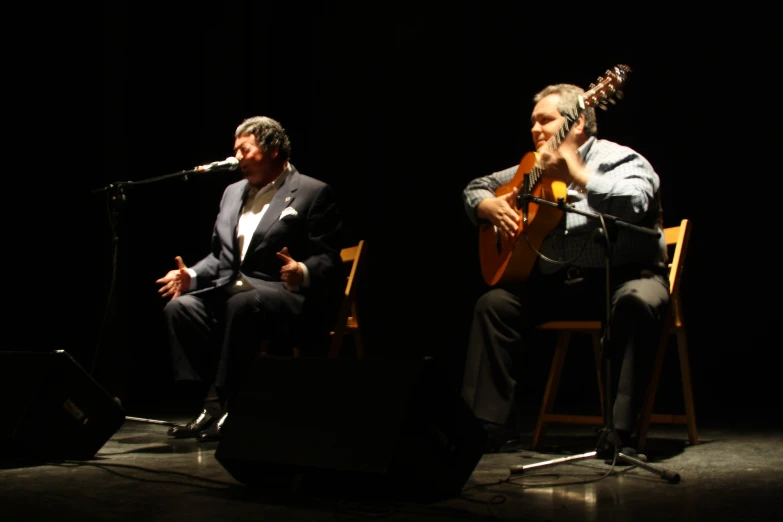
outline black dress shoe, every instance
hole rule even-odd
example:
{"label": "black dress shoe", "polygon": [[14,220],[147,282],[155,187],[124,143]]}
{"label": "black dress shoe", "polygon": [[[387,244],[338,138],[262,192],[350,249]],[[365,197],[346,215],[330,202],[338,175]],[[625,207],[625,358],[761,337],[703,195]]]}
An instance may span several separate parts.
{"label": "black dress shoe", "polygon": [[618,455],[615,459],[615,453],[621,453],[630,457],[646,462],[647,459],[645,455],[637,452],[636,447],[636,437],[628,431],[620,430],[616,430],[615,434],[608,434],[606,440],[601,444],[596,450],[596,458],[603,461],[609,465],[614,464],[620,466],[634,465],[629,461],[627,461]]}
{"label": "black dress shoe", "polygon": [[197,435],[197,440],[200,442],[205,442],[216,441],[220,440],[221,436],[221,431],[228,416],[228,413],[226,413],[218,419],[217,422],[212,423],[208,428]]}
{"label": "black dress shoe", "polygon": [[171,427],[166,434],[175,438],[193,438],[214,424],[217,418],[208,412],[207,410],[203,410],[199,415],[186,425],[182,426],[177,426]]}

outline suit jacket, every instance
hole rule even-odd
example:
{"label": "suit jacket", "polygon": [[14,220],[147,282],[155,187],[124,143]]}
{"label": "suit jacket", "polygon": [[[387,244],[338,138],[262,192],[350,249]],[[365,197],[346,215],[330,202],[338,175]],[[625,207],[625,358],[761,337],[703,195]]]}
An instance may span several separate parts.
{"label": "suit jacket", "polygon": [[292,258],[305,264],[309,273],[310,283],[308,287],[292,293],[302,306],[302,314],[312,310],[313,317],[325,315],[323,327],[331,327],[332,307],[335,311],[345,283],[340,252],[344,244],[343,224],[332,187],[324,182],[302,174],[291,164],[291,171],[278,189],[251,238],[245,257],[241,262],[237,229],[239,220],[250,184],[244,179],[228,186],[224,191],[213,231],[210,254],[191,267],[198,274],[195,294],[230,285],[241,275],[255,287],[269,283],[281,283],[280,270],[282,263],[275,254],[287,246]]}

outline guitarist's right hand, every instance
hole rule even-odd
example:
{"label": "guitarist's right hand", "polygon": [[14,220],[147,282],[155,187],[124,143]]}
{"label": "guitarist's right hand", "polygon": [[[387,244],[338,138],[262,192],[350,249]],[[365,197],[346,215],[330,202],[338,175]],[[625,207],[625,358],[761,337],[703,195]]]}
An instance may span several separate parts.
{"label": "guitarist's right hand", "polygon": [[515,200],[519,189],[515,187],[508,193],[495,197],[485,198],[477,205],[477,215],[479,218],[489,220],[503,235],[506,239],[510,239],[514,238],[520,225],[521,217],[516,209]]}

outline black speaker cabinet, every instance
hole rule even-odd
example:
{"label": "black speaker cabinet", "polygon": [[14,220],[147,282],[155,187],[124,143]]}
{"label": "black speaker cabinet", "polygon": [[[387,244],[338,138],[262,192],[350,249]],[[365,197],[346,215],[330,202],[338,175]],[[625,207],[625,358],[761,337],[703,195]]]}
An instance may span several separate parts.
{"label": "black speaker cabinet", "polygon": [[432,360],[361,360],[316,358],[262,357],[253,362],[244,376],[238,398],[231,404],[214,457],[237,480],[245,484],[287,488],[301,492],[430,501],[458,496],[482,456],[486,435],[481,425]]}
{"label": "black speaker cabinet", "polygon": [[3,413],[0,417],[0,460],[31,460],[40,461],[69,459],[80,460],[92,458],[126,420],[124,410],[67,352],[60,350],[51,352],[0,351],[0,394],[3,398]]}

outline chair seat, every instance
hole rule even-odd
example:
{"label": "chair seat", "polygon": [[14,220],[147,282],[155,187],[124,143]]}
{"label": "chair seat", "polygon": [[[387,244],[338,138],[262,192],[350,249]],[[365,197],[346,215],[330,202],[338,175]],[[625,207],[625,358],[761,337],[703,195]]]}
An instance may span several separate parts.
{"label": "chair seat", "polygon": [[571,331],[592,333],[593,332],[600,333],[602,325],[600,321],[551,321],[542,324],[537,327],[540,330]]}

